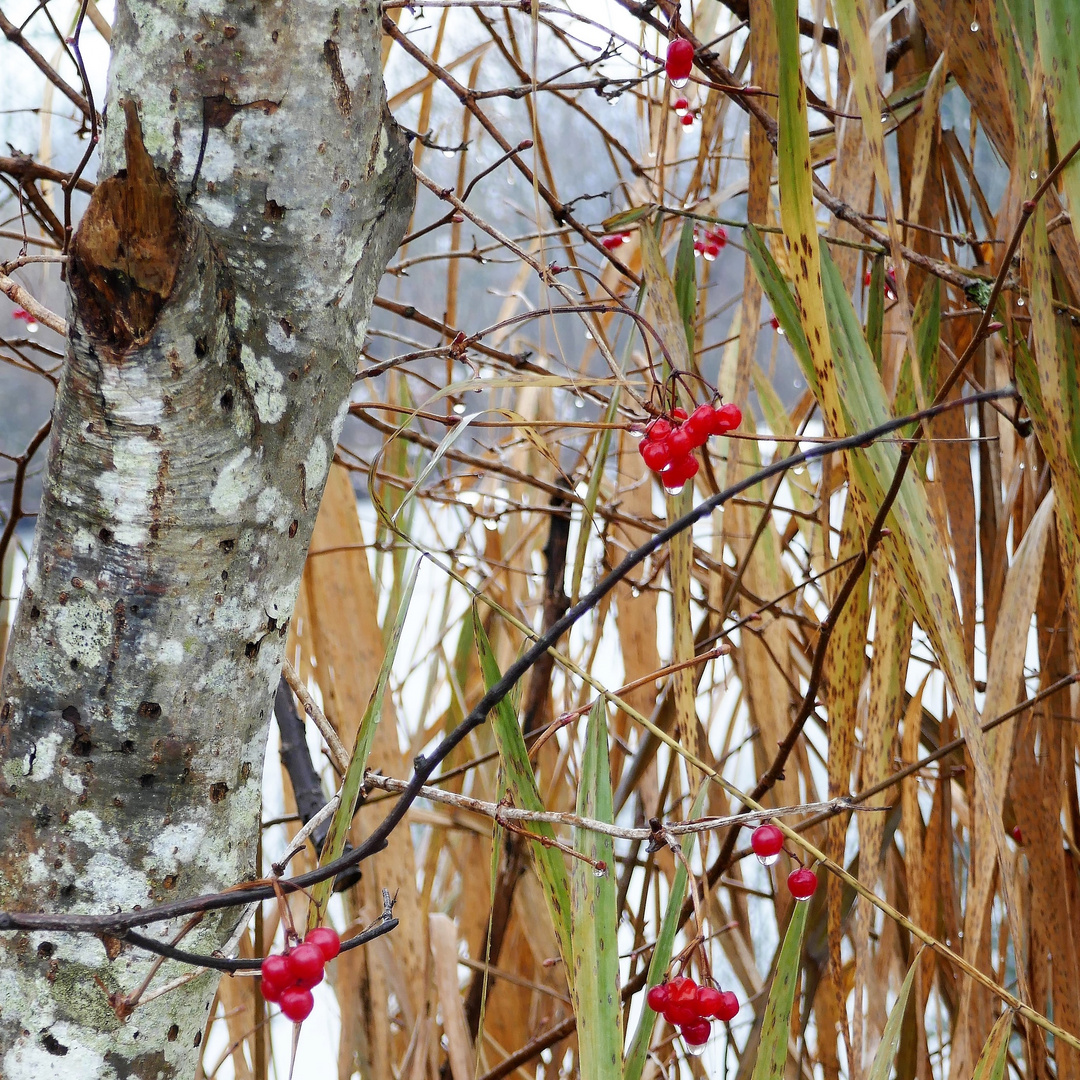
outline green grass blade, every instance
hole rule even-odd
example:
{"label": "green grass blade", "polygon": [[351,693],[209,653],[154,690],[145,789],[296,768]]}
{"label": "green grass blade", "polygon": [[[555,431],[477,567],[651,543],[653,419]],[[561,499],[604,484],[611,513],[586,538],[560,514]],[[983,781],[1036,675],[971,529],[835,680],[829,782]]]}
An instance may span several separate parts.
{"label": "green grass blade", "polygon": [[984,1045],[973,1073],[973,1080],[1003,1080],[1005,1069],[1008,1045],[1013,1022],[1013,1013],[1005,1010],[995,1023]]}
{"label": "green grass blade", "polygon": [[799,976],[802,939],[809,903],[796,902],[785,937],[779,952],[776,968],[762,1024],[757,1059],[751,1080],[782,1080],[785,1074],[792,1011]]}
{"label": "green grass blade", "polygon": [[[686,866],[682,860],[676,860],[676,869],[660,930],[654,946],[648,974],[647,987],[650,988],[662,982],[671,958],[688,881]],[[640,1080],[651,1043],[657,1014],[643,1001],[641,1017],[624,1064],[623,1080]],[[691,811],[691,820],[700,817],[703,811],[708,789],[702,785]],[[694,837],[691,833],[684,838],[682,848],[684,856],[689,859],[693,849]]]}
{"label": "green grass blade", "polygon": [[744,233],[747,251],[759,282],[769,301],[780,327],[786,336],[802,372],[813,392],[817,395],[817,377],[800,319],[798,306],[789,286],[758,230],[749,224]]}
{"label": "green grass blade", "polygon": [[[574,829],[574,848],[592,861],[605,863],[606,871],[598,875],[590,863],[575,858],[571,873],[571,919],[574,973],[572,995],[577,1022],[580,1075],[601,1080],[619,1080],[621,1072],[622,1031],[618,984],[617,905],[613,840],[610,836],[585,829]],[[611,823],[614,817],[608,751],[606,704],[599,698],[589,715],[577,803],[577,815]]]}
{"label": "green grass blade", "polygon": [[[341,856],[351,825],[377,726],[381,719],[384,695],[402,635],[422,560],[418,558],[407,578],[376,682],[356,735],[350,760],[340,791],[340,804],[332,820],[320,857],[320,865],[326,865]],[[321,922],[332,890],[333,878],[329,878],[312,886],[308,917],[308,928],[315,926]]]}
{"label": "green grass blade", "polygon": [[[1080,80],[1075,76],[1080,67],[1080,21],[1074,4],[1060,0],[1034,0],[1039,49],[1045,78],[1046,95],[1059,151],[1062,156],[1080,140]],[[1071,222],[1074,233],[1080,239],[1080,214],[1074,209],[1080,206],[1080,160],[1075,158],[1063,169],[1062,180],[1072,213]]]}
{"label": "green grass blade", "polygon": [[[596,455],[592,467],[589,483],[582,506],[581,521],[571,579],[571,603],[576,603],[579,598],[585,560],[590,536],[594,534],[602,538],[602,531],[597,528],[595,522],[595,511],[614,429],[612,425],[617,421],[621,396],[621,384],[613,388],[603,421],[605,426],[599,432]],[[634,336],[630,334],[623,354],[621,371],[625,372],[633,354]],[[642,288],[637,294],[635,311],[640,312],[645,300],[645,292]]]}
{"label": "green grass blade", "polygon": [[867,1076],[867,1080],[888,1080],[900,1041],[904,1019],[916,971],[921,958],[921,951],[910,966],[898,997],[889,1014],[874,1060]]}
{"label": "green grass blade", "polygon": [[822,289],[821,252],[812,189],[813,166],[809,141],[806,96],[801,64],[801,46],[798,19],[798,0],[774,0],[780,66],[777,157],[781,216],[788,261],[807,345],[817,379],[816,393],[831,433],[839,434],[844,428],[841,398],[833,370],[833,359]]}
{"label": "green grass blade", "polygon": [[677,251],[674,272],[674,289],[677,306],[685,328],[689,352],[693,356],[694,344],[694,323],[697,301],[697,273],[694,251],[694,233],[693,224],[690,219],[685,219],[680,237],[680,241]]}
{"label": "green grass blade", "polygon": [[[536,782],[535,775],[513,705],[508,696],[504,697],[494,709],[492,715],[492,731],[503,769],[508,793],[517,807],[538,812],[545,810]],[[572,988],[573,972],[570,913],[571,909],[569,878],[562,853],[558,849],[545,846],[540,840],[532,843],[536,871],[541,883],[567,975]],[[474,631],[485,687],[490,689],[501,677],[501,672],[478,614],[474,611]],[[555,834],[549,823],[531,822],[528,831],[554,841]]]}
{"label": "green grass blade", "polygon": [[867,307],[866,336],[876,368],[881,371],[882,357],[883,331],[885,300],[885,271],[884,258],[880,256],[873,260]]}

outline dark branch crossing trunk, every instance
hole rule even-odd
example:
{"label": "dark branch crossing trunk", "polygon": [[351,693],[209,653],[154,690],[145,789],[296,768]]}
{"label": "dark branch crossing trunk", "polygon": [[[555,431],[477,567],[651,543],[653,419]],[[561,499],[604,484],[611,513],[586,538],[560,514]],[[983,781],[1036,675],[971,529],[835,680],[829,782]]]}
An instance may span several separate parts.
{"label": "dark branch crossing trunk", "polygon": [[[197,9],[133,1],[118,6],[101,177],[71,251],[69,354],[56,400],[43,504],[0,692],[0,909],[103,913],[223,888],[255,876],[263,757],[286,631],[377,282],[407,223],[414,195],[407,147],[384,107],[376,5],[207,3]],[[144,980],[152,958],[115,942],[55,933],[0,935],[0,1074],[7,1080],[192,1077],[217,975],[209,972],[119,1018],[112,1005]],[[230,947],[239,913],[210,915],[184,939],[183,947],[201,952]],[[158,986],[186,972],[170,961],[154,979]],[[158,924],[146,932],[171,940],[180,927]]]}

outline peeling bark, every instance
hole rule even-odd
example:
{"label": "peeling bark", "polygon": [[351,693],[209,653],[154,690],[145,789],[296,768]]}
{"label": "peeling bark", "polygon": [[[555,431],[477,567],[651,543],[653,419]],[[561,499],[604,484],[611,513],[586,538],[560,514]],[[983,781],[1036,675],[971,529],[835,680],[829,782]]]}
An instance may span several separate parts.
{"label": "peeling bark", "polygon": [[[377,281],[404,230],[414,197],[407,147],[383,104],[377,6],[209,1],[190,6],[127,0],[116,18],[102,177],[71,250],[69,353],[57,395],[44,494],[29,568],[0,686],[0,908],[95,914],[223,888],[254,876],[263,754],[286,631]],[[0,1074],[7,1080],[191,1077],[217,978],[209,973],[119,1019],[96,978],[112,993],[127,994],[145,978],[151,958],[116,943],[65,934],[0,935]],[[198,952],[228,945],[237,913],[209,916],[183,943]],[[173,979],[182,969],[167,962],[154,983]],[[168,940],[179,927],[161,924],[148,931]]]}

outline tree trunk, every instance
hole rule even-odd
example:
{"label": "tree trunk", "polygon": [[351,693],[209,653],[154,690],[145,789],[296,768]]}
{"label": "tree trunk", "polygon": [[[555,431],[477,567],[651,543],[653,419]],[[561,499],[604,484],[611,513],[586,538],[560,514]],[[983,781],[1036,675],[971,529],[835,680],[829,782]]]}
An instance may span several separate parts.
{"label": "tree trunk", "polygon": [[[121,0],[116,20],[102,177],[71,248],[69,353],[56,399],[45,489],[30,563],[0,686],[0,908],[101,914],[227,887],[255,876],[263,754],[285,636],[377,282],[407,223],[414,195],[407,146],[384,106],[377,4],[243,4],[214,0],[200,7]],[[0,934],[0,1074],[7,1080],[192,1077],[217,977],[209,972],[119,1018],[107,995],[128,994],[146,978],[152,957],[83,935]],[[226,946],[237,929],[237,911],[207,917],[182,943],[200,953]],[[185,971],[169,961],[151,984],[162,985]],[[158,924],[147,931],[170,940],[181,927]]]}

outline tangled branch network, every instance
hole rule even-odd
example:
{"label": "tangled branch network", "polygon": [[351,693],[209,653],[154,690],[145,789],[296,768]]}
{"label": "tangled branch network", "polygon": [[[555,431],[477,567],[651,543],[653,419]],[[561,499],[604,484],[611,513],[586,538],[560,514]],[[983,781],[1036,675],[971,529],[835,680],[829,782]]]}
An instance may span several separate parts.
{"label": "tangled branch network", "polygon": [[[920,437],[927,422],[948,411],[995,400],[1019,398],[1013,387],[982,392],[938,404],[853,435],[820,443],[776,461],[703,501],[632,551],[586,595],[541,635],[484,695],[465,718],[428,754],[416,757],[411,778],[400,787],[400,795],[390,812],[360,844],[333,862],[295,877],[242,883],[229,890],[166,903],[144,909],[100,915],[62,915],[39,912],[0,911],[0,932],[39,930],[108,935],[142,949],[181,962],[231,972],[257,969],[261,961],[196,954],[142,936],[134,928],[227,908],[240,907],[313,886],[373,856],[386,846],[387,840],[417,798],[425,796],[424,788],[437,767],[470,733],[485,723],[489,714],[546,652],[635,568],[665,544],[744,491],[789,470],[834,453],[864,448],[915,423]],[[382,914],[370,928],[341,944],[342,951],[356,948],[395,928],[391,899],[387,897]],[[877,516],[882,524],[899,489],[899,478],[917,439],[904,439],[904,453],[897,476]],[[733,845],[736,830],[732,829],[729,842]]]}

